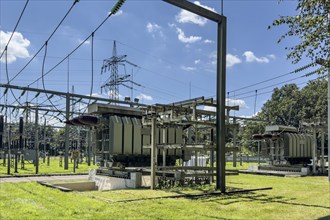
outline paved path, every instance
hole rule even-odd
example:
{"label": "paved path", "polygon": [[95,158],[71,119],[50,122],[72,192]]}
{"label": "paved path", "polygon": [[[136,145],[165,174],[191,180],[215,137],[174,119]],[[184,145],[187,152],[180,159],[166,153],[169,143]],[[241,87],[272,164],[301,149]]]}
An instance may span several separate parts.
{"label": "paved path", "polygon": [[0,178],[0,183],[13,182],[22,182],[39,181],[43,181],[62,180],[86,180],[88,179],[88,175],[66,175],[64,176],[46,176],[28,177],[14,177],[4,178]]}

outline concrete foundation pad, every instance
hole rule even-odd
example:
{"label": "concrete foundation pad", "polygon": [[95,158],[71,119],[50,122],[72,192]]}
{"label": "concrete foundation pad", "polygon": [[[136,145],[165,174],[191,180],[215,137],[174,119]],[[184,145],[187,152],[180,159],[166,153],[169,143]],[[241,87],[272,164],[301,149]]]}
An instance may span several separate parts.
{"label": "concrete foundation pad", "polygon": [[96,173],[96,169],[91,169],[89,172],[89,176],[88,180],[95,181],[95,184],[100,191],[106,190],[123,189],[132,188],[130,189],[140,188],[142,185],[142,173],[138,172],[134,172],[130,173],[130,178],[122,178],[109,176],[101,175],[97,175]]}

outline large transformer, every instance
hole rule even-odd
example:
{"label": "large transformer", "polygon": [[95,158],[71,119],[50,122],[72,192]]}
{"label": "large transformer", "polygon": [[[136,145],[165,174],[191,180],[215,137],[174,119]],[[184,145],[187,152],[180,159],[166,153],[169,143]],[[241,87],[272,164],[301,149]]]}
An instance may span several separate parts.
{"label": "large transformer", "polygon": [[[150,149],[146,148],[151,145],[151,132],[149,127],[144,127],[142,124],[142,111],[136,108],[103,104],[93,104],[87,107],[89,115],[95,115],[98,119],[92,130],[92,136],[93,144],[95,147],[94,152],[100,166],[112,166],[137,167],[150,166]],[[156,144],[183,144],[183,127],[177,126],[156,128]],[[166,152],[166,161],[168,165],[175,165],[176,160],[182,156],[182,150],[168,149]],[[158,163],[162,163],[162,152],[158,151]]]}
{"label": "large transformer", "polygon": [[267,126],[264,134],[257,134],[253,135],[253,139],[261,141],[261,151],[263,156],[268,159],[269,163],[272,165],[295,165],[300,164],[305,166],[310,163],[313,155],[314,140],[313,136],[306,134],[299,134],[296,128],[292,127],[274,125],[272,126]]}

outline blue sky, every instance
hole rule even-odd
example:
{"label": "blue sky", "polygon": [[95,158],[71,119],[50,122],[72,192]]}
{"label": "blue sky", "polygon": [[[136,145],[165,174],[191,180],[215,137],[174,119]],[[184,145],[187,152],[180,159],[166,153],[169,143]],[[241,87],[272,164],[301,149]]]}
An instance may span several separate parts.
{"label": "blue sky", "polygon": [[[134,74],[134,81],[143,86],[135,88],[133,96],[140,98],[141,102],[149,104],[160,103],[167,103],[200,96],[214,97],[215,93],[217,32],[215,23],[181,10],[160,0],[127,0],[116,16],[112,16],[94,35],[94,77],[93,94],[106,97],[106,92],[101,93],[100,87],[106,80],[110,73],[100,74],[103,59],[111,57],[113,41],[117,40],[117,54],[127,56],[127,60],[139,66],[139,69],[128,65],[119,69],[120,74]],[[286,73],[311,62],[305,57],[300,64],[294,65],[286,59],[286,46],[294,45],[299,39],[286,40],[280,44],[275,43],[287,27],[278,27],[267,30],[272,21],[282,15],[295,15],[296,1],[284,1],[279,4],[277,0],[224,0],[224,12],[228,20],[227,49],[227,92],[232,91]],[[70,7],[73,1],[50,1],[30,0],[25,12],[8,49],[8,73],[10,78],[15,76],[45,42]],[[45,70],[49,70],[69,53],[97,27],[107,15],[116,1],[109,0],[97,1],[80,0],[74,7],[69,15],[48,43]],[[74,85],[75,93],[89,95],[91,86],[91,41],[89,40],[65,61],[45,77],[46,89],[67,92],[67,75],[69,71],[69,89]],[[301,76],[309,71],[290,75],[259,85],[235,92],[231,92],[228,103],[241,105],[241,109],[235,115],[250,116],[260,109],[263,104],[270,96],[275,84]],[[0,0],[0,10],[1,51],[3,50],[24,6],[25,1]],[[26,86],[41,76],[43,56],[45,51],[43,50],[11,84]],[[220,13],[221,2],[217,0],[201,1],[193,2]],[[1,63],[1,83],[7,83],[4,58]],[[124,87],[120,87],[120,99],[131,95],[131,91]],[[303,86],[305,82],[317,76],[292,81]],[[60,107],[64,107],[64,100],[54,100]],[[258,91],[256,107],[254,110],[255,90]],[[41,81],[30,86],[42,88]],[[15,102],[9,95],[8,103]],[[38,103],[42,102],[45,97],[40,96]],[[3,97],[0,102],[4,103]]]}

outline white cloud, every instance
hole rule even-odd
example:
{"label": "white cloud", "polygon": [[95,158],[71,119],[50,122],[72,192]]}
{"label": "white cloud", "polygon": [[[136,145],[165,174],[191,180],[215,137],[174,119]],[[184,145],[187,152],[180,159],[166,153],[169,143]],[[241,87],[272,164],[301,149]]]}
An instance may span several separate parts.
{"label": "white cloud", "polygon": [[[196,24],[202,26],[203,26],[207,23],[207,19],[199,16],[190,12],[189,12],[185,10],[181,10],[177,16],[176,17],[176,21],[180,23],[191,23]],[[195,4],[202,7],[212,11],[215,12],[216,12],[215,9],[201,4],[199,1],[194,1],[194,5]]]}
{"label": "white cloud", "polygon": [[202,60],[198,59],[194,61],[195,64],[199,64],[201,61]]}
{"label": "white cloud", "polygon": [[115,14],[112,16],[119,16],[123,14],[123,12],[124,11],[120,10]]}
{"label": "white cloud", "polygon": [[242,62],[236,55],[228,54],[226,56],[226,67],[230,68],[231,67]]}
{"label": "white cloud", "polygon": [[270,54],[266,56],[269,58],[275,60],[276,58],[277,57],[273,54]]}
{"label": "white cloud", "polygon": [[[236,55],[228,54],[226,56],[226,67],[228,68],[232,67],[237,64],[242,63],[241,59]],[[215,51],[211,53],[209,57],[210,57],[212,65],[216,65],[217,61],[217,55],[216,51]]]}
{"label": "white cloud", "polygon": [[136,96],[136,98],[137,98],[143,101],[143,100],[146,101],[152,101],[153,99],[153,97],[152,96],[141,93],[140,95]]}
{"label": "white cloud", "polygon": [[165,38],[165,36],[163,32],[162,31],[162,27],[159,25],[155,23],[148,22],[146,26],[147,32],[151,34],[153,36],[151,37],[156,37],[156,35],[154,34],[158,33],[160,37]]}
{"label": "white cloud", "polygon": [[216,107],[208,106],[204,106],[204,109],[203,110],[216,112]]}
{"label": "white cloud", "polygon": [[206,38],[203,42],[206,44],[210,44],[215,42],[214,41],[207,39]]}
{"label": "white cloud", "polygon": [[243,53],[243,56],[245,56],[246,62],[253,62],[264,63],[268,63],[270,62],[269,58],[265,57],[256,57],[252,51],[247,51]]}
{"label": "white cloud", "polygon": [[[86,45],[88,45],[92,42],[90,40],[86,40],[83,44]],[[79,44],[81,44],[83,41],[84,40],[78,39]]]}
{"label": "white cloud", "polygon": [[[30,46],[30,41],[23,37],[23,35],[19,32],[15,32],[9,44],[7,51],[7,59],[8,63],[11,63],[15,61],[19,58],[26,58],[30,57],[30,55],[28,50],[29,44]],[[12,33],[13,32],[8,32],[0,31],[0,53],[2,53],[6,46]],[[5,54],[4,54],[1,60],[1,62],[5,63]]]}
{"label": "white cloud", "polygon": [[247,107],[247,106],[244,100],[240,99],[234,99],[226,98],[226,105],[229,106],[236,106],[238,105],[240,109],[243,109]]}
{"label": "white cloud", "polygon": [[190,71],[194,71],[197,69],[195,67],[191,67],[187,66],[189,67],[182,65],[181,68],[182,70],[190,72]]}
{"label": "white cloud", "polygon": [[178,28],[176,28],[178,35],[179,42],[180,41],[184,43],[194,43],[201,40],[202,38],[203,37],[197,36],[191,36],[187,37],[183,31],[182,29]]}
{"label": "white cloud", "polygon": [[[226,106],[236,106],[238,105],[240,109],[242,109],[246,108],[246,104],[244,100],[238,99],[234,99],[226,98]],[[206,106],[204,106],[204,110],[210,111],[214,111],[214,112],[216,111],[216,107]]]}
{"label": "white cloud", "polygon": [[151,23],[149,21],[146,27],[148,32],[151,33],[155,32],[156,31],[161,29],[161,28],[158,24],[154,23]]}

